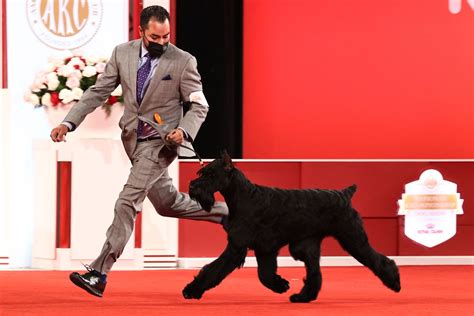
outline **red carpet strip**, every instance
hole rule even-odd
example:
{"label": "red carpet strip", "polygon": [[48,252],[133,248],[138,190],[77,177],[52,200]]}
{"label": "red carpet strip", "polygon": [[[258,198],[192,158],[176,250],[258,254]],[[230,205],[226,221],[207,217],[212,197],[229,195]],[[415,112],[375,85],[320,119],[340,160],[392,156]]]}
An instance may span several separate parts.
{"label": "red carpet strip", "polygon": [[400,267],[402,287],[401,293],[395,293],[384,286],[368,269],[360,267],[326,267],[322,269],[323,277],[323,287],[317,300],[308,304],[293,304],[288,301],[289,295],[302,288],[303,268],[281,268],[278,273],[289,280],[291,287],[288,293],[279,295],[268,290],[259,283],[255,268],[245,268],[234,272],[219,286],[206,293],[201,300],[185,300],[181,295],[181,289],[191,280],[198,270],[119,271],[112,272],[103,298],[96,298],[73,285],[68,278],[69,272],[57,271],[0,271],[0,315],[192,315],[365,315],[474,315],[474,266],[416,266],[418,267]]}

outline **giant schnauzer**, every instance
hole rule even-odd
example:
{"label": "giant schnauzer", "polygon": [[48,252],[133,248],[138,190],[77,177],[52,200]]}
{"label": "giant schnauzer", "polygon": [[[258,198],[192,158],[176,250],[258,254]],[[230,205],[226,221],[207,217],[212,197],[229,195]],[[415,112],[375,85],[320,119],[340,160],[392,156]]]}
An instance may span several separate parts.
{"label": "giant schnauzer", "polygon": [[303,261],[306,268],[306,278],[300,293],[291,295],[290,302],[309,302],[316,299],[321,287],[322,279],[319,262],[321,241],[328,236],[334,237],[348,253],[371,270],[388,287],[396,292],[400,292],[400,279],[397,266],[394,261],[375,251],[370,245],[360,216],[351,204],[351,199],[356,189],[355,185],[339,190],[308,189],[304,190],[287,190],[256,185],[249,181],[240,170],[234,167],[231,159],[226,153],[197,172],[199,177],[191,182],[189,188],[190,196],[199,202],[204,209],[210,210],[214,202],[214,193],[218,191],[222,194],[229,208],[228,231],[228,244],[223,253],[214,261],[203,267],[195,279],[183,289],[183,296],[187,299],[200,299],[204,292],[216,286],[234,269],[243,266],[248,249],[254,249],[258,265],[258,277],[263,285],[275,292],[282,293],[289,289],[289,282],[276,273],[278,250],[288,244],[291,256],[295,259]]}

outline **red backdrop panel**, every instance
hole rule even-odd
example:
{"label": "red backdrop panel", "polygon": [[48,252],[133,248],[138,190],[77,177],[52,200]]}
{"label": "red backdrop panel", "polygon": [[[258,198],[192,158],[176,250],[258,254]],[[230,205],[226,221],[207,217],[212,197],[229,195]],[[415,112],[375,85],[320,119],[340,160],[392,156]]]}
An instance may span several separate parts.
{"label": "red backdrop panel", "polygon": [[[404,189],[404,184],[413,181],[413,174],[400,172],[406,170],[406,164],[395,163],[353,162],[323,162],[311,163],[303,163],[302,170],[302,187],[307,188],[318,188],[341,189],[350,185],[356,184],[358,188],[353,198],[353,205],[360,212],[363,217],[389,217],[393,218],[397,216],[397,200],[400,199]],[[391,201],[391,204],[387,205],[387,201]]]}
{"label": "red backdrop panel", "polygon": [[[302,163],[301,172],[301,187],[306,188],[330,188],[341,189],[354,183],[359,187],[353,198],[353,204],[363,217],[397,217],[398,208],[397,201],[404,191],[404,185],[419,178],[422,172],[428,169],[435,169],[440,171],[445,179],[456,183],[464,201],[464,209],[469,210],[474,208],[473,201],[470,197],[474,198],[474,186],[471,181],[474,174],[474,163],[466,162],[308,162]],[[457,219],[461,225],[474,225],[474,212],[468,211]]]}
{"label": "red backdrop panel", "polygon": [[350,0],[326,1],[302,0],[245,0],[244,5],[244,93],[243,158],[474,158],[474,148],[474,43],[471,32],[474,28],[474,10],[463,0],[463,8],[459,14],[450,14],[447,1],[371,0],[354,1]]}

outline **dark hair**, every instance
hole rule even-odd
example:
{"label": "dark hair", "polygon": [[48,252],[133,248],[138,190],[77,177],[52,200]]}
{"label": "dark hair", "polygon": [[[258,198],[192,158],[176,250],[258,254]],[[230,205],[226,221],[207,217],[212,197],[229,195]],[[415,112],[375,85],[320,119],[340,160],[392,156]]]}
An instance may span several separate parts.
{"label": "dark hair", "polygon": [[155,5],[151,6],[149,6],[145,8],[141,11],[140,18],[140,26],[142,29],[146,29],[150,20],[155,19],[161,23],[165,23],[166,19],[170,20],[170,16],[167,10],[161,6]]}

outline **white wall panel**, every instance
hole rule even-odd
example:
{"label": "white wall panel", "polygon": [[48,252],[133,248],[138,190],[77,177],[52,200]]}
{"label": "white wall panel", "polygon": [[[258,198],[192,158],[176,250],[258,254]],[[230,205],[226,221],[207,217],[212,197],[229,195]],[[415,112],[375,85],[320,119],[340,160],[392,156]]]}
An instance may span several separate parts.
{"label": "white wall panel", "polygon": [[[115,202],[127,179],[131,165],[120,140],[81,140],[73,142],[75,146],[72,153],[71,198],[71,259],[95,259],[99,254],[105,240],[105,234],[113,219]],[[121,257],[123,259],[132,258],[133,254],[134,239],[132,235]]]}
{"label": "white wall panel", "polygon": [[[23,96],[28,90],[34,79],[36,74],[45,67],[49,57],[60,57],[66,54],[65,49],[73,49],[86,55],[103,56],[110,56],[113,49],[116,45],[128,41],[128,19],[129,0],[91,0],[87,1],[73,0],[66,1],[30,0],[6,0],[7,22],[8,76],[9,88],[11,99],[11,111],[9,121],[15,123],[10,125],[9,131],[11,143],[10,151],[6,153],[10,160],[11,187],[9,214],[9,227],[12,233],[10,245],[14,250],[11,260],[13,267],[28,267],[31,263],[31,255],[33,238],[34,188],[34,166],[32,148],[33,139],[48,139],[51,128],[44,113],[43,109],[34,109],[32,105],[25,103]],[[68,45],[67,41],[72,42],[72,36],[57,36],[59,29],[54,30],[44,26],[49,23],[43,21],[44,12],[39,12],[34,8],[42,8],[46,3],[54,3],[89,5],[89,16],[83,32],[77,32],[75,42],[82,45]],[[75,23],[73,8],[67,12],[71,23]],[[63,14],[64,27],[68,26]]]}
{"label": "white wall panel", "polygon": [[55,259],[56,253],[56,244],[57,192],[57,152],[55,149],[56,146],[47,141],[38,141],[34,143],[34,153],[35,187],[34,185],[35,199],[34,225],[33,254],[33,258],[51,259]]}
{"label": "white wall panel", "polygon": [[[9,149],[9,110],[10,104],[7,89],[0,89],[0,258],[8,258],[10,253],[9,248],[10,245],[9,240],[9,219],[8,217],[10,184],[9,181],[9,157],[8,153]],[[0,268],[5,266],[8,260],[4,259],[0,261]]]}

